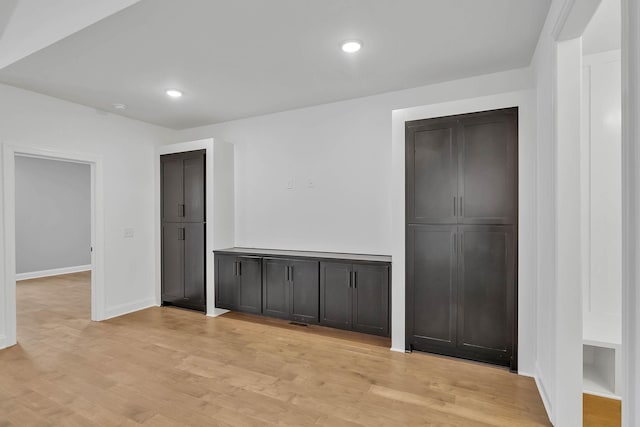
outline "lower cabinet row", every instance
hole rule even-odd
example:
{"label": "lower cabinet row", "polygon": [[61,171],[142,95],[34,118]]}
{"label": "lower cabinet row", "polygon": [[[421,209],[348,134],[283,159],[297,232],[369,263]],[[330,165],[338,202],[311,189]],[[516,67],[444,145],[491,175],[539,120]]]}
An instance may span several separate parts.
{"label": "lower cabinet row", "polygon": [[389,337],[389,266],[384,263],[366,263],[346,261],[322,261],[268,257],[215,254],[216,307],[226,309],[286,319],[304,323],[316,324]]}

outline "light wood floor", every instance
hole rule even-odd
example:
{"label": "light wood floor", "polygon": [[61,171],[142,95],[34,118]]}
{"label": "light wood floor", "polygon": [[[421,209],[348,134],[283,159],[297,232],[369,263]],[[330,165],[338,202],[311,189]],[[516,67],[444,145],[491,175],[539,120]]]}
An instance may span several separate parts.
{"label": "light wood floor", "polygon": [[583,396],[584,418],[583,427],[621,427],[621,401],[617,400],[604,398],[592,395],[584,394]]}
{"label": "light wood floor", "polygon": [[100,323],[89,322],[89,275],[78,274],[18,283],[18,345],[0,352],[0,426],[117,426],[258,426],[271,425],[308,426],[398,426],[439,425],[474,426],[519,426],[550,425],[533,380],[515,375],[501,368],[418,353],[408,354],[390,352],[388,340],[318,327],[304,327],[232,313],[213,319],[197,313],[171,308],[153,308]]}

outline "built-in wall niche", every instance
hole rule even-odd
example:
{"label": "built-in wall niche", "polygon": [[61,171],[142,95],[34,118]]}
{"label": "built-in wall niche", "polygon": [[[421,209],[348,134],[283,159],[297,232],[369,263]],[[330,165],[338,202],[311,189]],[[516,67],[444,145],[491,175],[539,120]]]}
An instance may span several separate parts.
{"label": "built-in wall niche", "polygon": [[583,347],[583,392],[611,398],[619,398],[621,385],[620,383],[621,376],[619,371],[621,367],[620,362],[620,347],[612,345],[609,346],[584,344]]}

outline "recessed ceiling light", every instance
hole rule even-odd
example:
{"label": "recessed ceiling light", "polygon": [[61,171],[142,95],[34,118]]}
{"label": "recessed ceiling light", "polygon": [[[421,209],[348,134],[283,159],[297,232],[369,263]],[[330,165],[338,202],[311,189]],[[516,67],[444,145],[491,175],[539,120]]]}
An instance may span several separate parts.
{"label": "recessed ceiling light", "polygon": [[183,95],[181,91],[174,89],[169,89],[165,91],[167,95],[172,98],[179,98]]}
{"label": "recessed ceiling light", "polygon": [[349,41],[345,41],[342,45],[342,50],[347,53],[353,53],[357,52],[361,49],[362,45],[362,42],[355,40],[347,40]]}
{"label": "recessed ceiling light", "polygon": [[112,104],[113,108],[119,110],[124,110],[128,107],[124,104],[118,103],[114,104]]}

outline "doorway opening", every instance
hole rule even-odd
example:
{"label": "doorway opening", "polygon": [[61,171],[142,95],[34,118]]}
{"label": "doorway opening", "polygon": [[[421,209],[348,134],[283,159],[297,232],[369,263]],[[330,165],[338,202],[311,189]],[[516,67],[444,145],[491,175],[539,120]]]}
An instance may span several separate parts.
{"label": "doorway opening", "polygon": [[26,342],[32,339],[37,342],[41,338],[42,322],[61,321],[70,332],[85,324],[79,320],[90,321],[91,317],[92,223],[92,167],[90,163],[46,158],[29,155],[15,154],[15,238],[16,308],[18,336]]}
{"label": "doorway opening", "polygon": [[[6,316],[6,332],[3,345],[7,347],[17,344],[17,282],[25,283],[21,279],[35,279],[40,280],[39,276],[50,276],[55,273],[58,280],[64,277],[59,273],[78,273],[77,277],[68,278],[66,285],[59,283],[61,289],[54,298],[70,297],[64,304],[73,304],[73,299],[63,287],[68,286],[84,286],[84,297],[81,292],[76,298],[90,300],[90,304],[86,304],[83,316],[86,320],[99,321],[105,319],[104,298],[104,273],[102,267],[104,263],[104,231],[102,161],[100,157],[72,152],[58,152],[44,149],[3,144],[3,211],[4,245],[3,249],[4,265],[4,304]],[[46,263],[59,258],[64,247],[76,239],[78,234],[79,220],[69,213],[62,218],[70,224],[69,229],[53,242],[47,240],[52,240],[51,228],[61,227],[60,224],[51,223],[31,225],[39,231],[30,237],[44,248],[46,242],[52,249],[48,249],[50,259],[40,265],[43,270],[33,271],[25,271],[32,269],[34,260],[44,255],[33,250],[24,252],[27,258],[19,261],[17,257],[18,251],[22,251],[24,242],[18,242],[16,230],[24,219],[16,216],[29,215],[29,207],[23,212],[16,204],[16,190],[21,191],[18,187],[22,182],[19,175],[22,163],[34,163],[42,167],[44,160],[51,167],[72,164],[85,171],[82,179],[89,192],[89,206],[82,215],[86,227],[87,222],[90,230],[87,246],[85,234],[83,247],[76,248],[85,254],[89,252],[89,257],[71,262],[78,265],[56,266]],[[56,298],[47,302],[47,310],[56,309]],[[54,215],[49,207],[39,207],[40,213]],[[66,187],[67,195],[73,195],[78,189],[71,191]],[[45,318],[52,313],[44,311],[40,316]],[[46,198],[54,199],[47,189]],[[45,216],[44,222],[50,221],[49,217]],[[25,194],[19,194],[18,199],[22,198]],[[18,232],[18,237],[25,235]]]}

